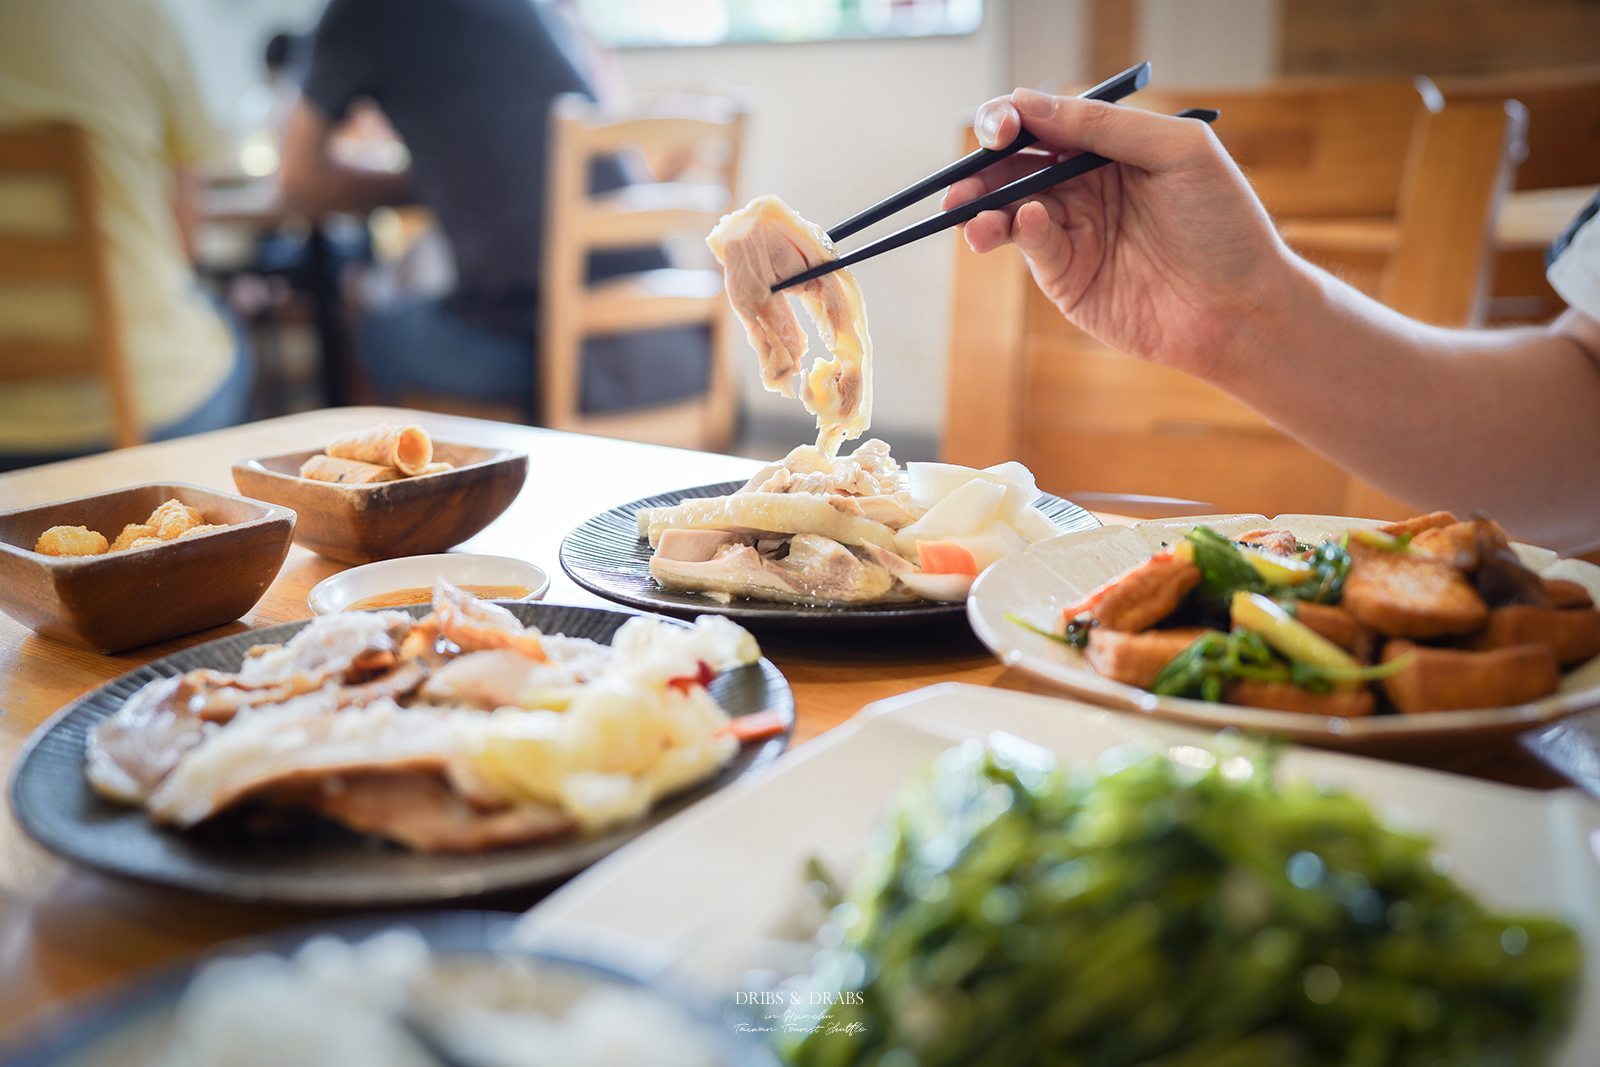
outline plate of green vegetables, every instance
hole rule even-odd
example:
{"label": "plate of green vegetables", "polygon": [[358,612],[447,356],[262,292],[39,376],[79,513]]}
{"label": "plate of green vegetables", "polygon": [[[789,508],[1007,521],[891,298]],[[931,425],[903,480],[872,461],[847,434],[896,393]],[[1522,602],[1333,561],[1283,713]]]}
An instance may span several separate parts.
{"label": "plate of green vegetables", "polygon": [[1320,1067],[1435,1063],[1586,1067],[1600,1061],[1600,806],[1574,791],[1532,792],[1437,771],[1141,719],[1069,699],[948,683],[878,703],[784,760],[750,789],[714,798],[565,885],[524,918],[519,940],[535,948],[580,930],[647,947],[675,979],[720,992],[730,1026],[765,1035],[790,1067],[1077,1064],[1081,1067],[1218,1064]]}

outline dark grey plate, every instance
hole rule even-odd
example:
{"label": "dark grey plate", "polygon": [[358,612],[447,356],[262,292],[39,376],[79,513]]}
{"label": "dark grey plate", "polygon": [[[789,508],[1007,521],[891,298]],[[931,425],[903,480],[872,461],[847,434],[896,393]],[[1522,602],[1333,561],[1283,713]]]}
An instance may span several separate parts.
{"label": "dark grey plate", "polygon": [[150,1052],[161,1047],[165,1025],[197,971],[212,960],[267,954],[288,957],[312,938],[331,935],[354,944],[394,928],[412,931],[421,936],[436,956],[457,966],[480,961],[486,970],[507,958],[555,981],[557,991],[610,985],[648,989],[699,1027],[722,1067],[775,1067],[775,1059],[763,1043],[737,1035],[715,1002],[685,989],[681,982],[669,985],[649,974],[634,960],[520,951],[512,938],[521,915],[505,912],[453,910],[399,913],[314,922],[227,942],[184,962],[148,971],[106,992],[87,994],[57,1003],[0,1042],[0,1062],[10,1067],[45,1067],[58,1064],[150,1062]]}
{"label": "dark grey plate", "polygon": [[[12,785],[13,810],[24,829],[43,846],[67,858],[111,874],[244,901],[327,906],[417,905],[468,898],[490,892],[537,885],[577,872],[702,797],[736,780],[762,774],[786,747],[794,723],[794,696],[780,672],[767,659],[720,675],[709,690],[730,716],[776,708],[788,723],[785,734],[749,744],[714,778],[664,801],[639,823],[597,835],[572,834],[533,844],[466,854],[422,854],[329,827],[272,835],[242,834],[222,817],[185,833],[155,825],[140,809],[110,803],[94,793],[83,776],[87,733],[147,682],[200,667],[237,671],[249,646],[285,641],[307,623],[297,622],[234,634],[157,660],[120,677],[66,706],[35,732],[19,758]],[[543,631],[607,642],[629,615],[600,609],[510,602],[506,608]]]}
{"label": "dark grey plate", "polygon": [[[688,488],[634,501],[603,512],[569,532],[560,546],[559,560],[566,573],[581,586],[607,599],[653,612],[684,617],[719,613],[746,624],[791,627],[880,626],[890,624],[945,621],[965,617],[965,603],[916,602],[852,607],[815,606],[743,599],[723,604],[704,594],[663,590],[652,577],[649,565],[652,552],[648,542],[639,537],[636,513],[645,508],[673,506],[685,500],[727,495],[741,488],[744,482],[734,481]],[[1101,523],[1080,506],[1046,493],[1035,504],[1064,533],[1098,527]]]}

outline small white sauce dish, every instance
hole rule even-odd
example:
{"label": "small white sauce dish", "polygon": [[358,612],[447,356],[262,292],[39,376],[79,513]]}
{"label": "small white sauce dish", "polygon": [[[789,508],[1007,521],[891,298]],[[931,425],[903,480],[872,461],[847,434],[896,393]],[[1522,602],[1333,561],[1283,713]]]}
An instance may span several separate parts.
{"label": "small white sauce dish", "polygon": [[437,578],[442,577],[456,586],[524,587],[532,592],[517,600],[524,602],[540,600],[549,588],[550,578],[542,568],[522,560],[508,557],[465,553],[441,553],[394,558],[354,567],[324,579],[310,590],[307,603],[313,612],[320,615],[338,612],[361,600],[395,591],[411,589],[431,589]]}

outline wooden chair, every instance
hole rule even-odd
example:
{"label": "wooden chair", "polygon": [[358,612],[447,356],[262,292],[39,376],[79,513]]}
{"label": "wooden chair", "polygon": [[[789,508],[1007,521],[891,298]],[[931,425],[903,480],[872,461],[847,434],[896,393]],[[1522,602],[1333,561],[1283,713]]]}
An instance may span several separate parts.
{"label": "wooden chair", "polygon": [[0,381],[10,382],[91,378],[105,385],[117,447],[143,443],[145,435],[137,415],[98,215],[98,202],[89,143],[83,130],[64,122],[0,129],[0,181],[37,183],[65,202],[63,225],[0,229],[0,286],[41,284],[74,286],[81,290],[91,312],[87,336],[62,339],[23,335],[0,336]]}
{"label": "wooden chair", "polygon": [[1435,81],[1446,102],[1516,100],[1528,110],[1527,151],[1517,168],[1514,186],[1503,207],[1497,229],[1494,281],[1486,317],[1492,322],[1547,321],[1565,306],[1544,277],[1544,250],[1600,187],[1600,63],[1585,66],[1538,69],[1477,76],[1441,77]]}
{"label": "wooden chair", "polygon": [[[1410,509],[1375,492],[1224,393],[1191,377],[1128,357],[1077,331],[1038,293],[1019,254],[1007,249],[979,257],[958,242],[944,458],[977,466],[1018,458],[1033,470],[1043,489],[1070,497],[1078,489],[1205,500],[1223,511],[1336,513],[1399,517]],[[1140,92],[1137,105],[1171,113],[1189,105],[1219,108],[1215,130],[1246,172],[1291,246],[1407,314],[1462,326],[1478,316],[1488,273],[1491,226],[1519,140],[1520,114],[1502,103],[1443,108],[1410,81],[1300,83],[1239,92]]]}
{"label": "wooden chair", "polygon": [[[662,94],[641,99],[627,115],[606,115],[580,96],[561,97],[552,109],[539,361],[542,423],[552,428],[698,449],[721,450],[732,440],[736,401],[729,367],[734,336],[720,274],[702,243],[721,215],[735,206],[745,108],[736,98],[707,94]],[[587,337],[686,325],[704,325],[710,336],[708,389],[702,396],[642,409],[600,413],[584,411],[581,400],[583,342]],[[644,272],[596,284],[586,283],[587,267],[592,252],[656,244],[671,247],[675,240],[694,255],[704,254],[705,267],[678,267]],[[641,154],[655,174],[676,180],[632,186],[600,197],[589,193],[591,160],[629,152]]]}

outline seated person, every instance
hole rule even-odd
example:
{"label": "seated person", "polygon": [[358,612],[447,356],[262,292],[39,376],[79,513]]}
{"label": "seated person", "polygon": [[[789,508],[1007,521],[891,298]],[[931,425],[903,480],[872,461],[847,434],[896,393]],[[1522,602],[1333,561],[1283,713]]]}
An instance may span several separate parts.
{"label": "seated person", "polygon": [[[489,402],[517,402],[525,421],[537,421],[535,358],[537,348],[547,121],[551,101],[566,92],[595,96],[589,72],[593,52],[549,3],[518,0],[331,0],[316,29],[299,102],[290,116],[284,139],[282,183],[286,198],[309,211],[366,211],[381,205],[420,202],[433,211],[453,251],[456,288],[444,299],[417,300],[371,315],[361,331],[366,368],[381,401],[397,402],[412,394],[442,394]],[[676,330],[589,340],[583,388],[587,408],[625,407],[672,398],[704,391],[710,343],[703,331]],[[410,163],[402,173],[384,172],[342,162],[332,150],[334,130],[363,99],[374,102],[408,148]],[[647,249],[591,265],[591,278],[667,266],[659,249]],[[596,177],[596,189],[616,188],[626,182],[619,165]],[[620,388],[607,389],[606,369],[623,379]]]}
{"label": "seated person", "polygon": [[[0,5],[0,126],[66,120],[85,128],[96,157],[101,231],[109,245],[109,271],[138,413],[149,438],[161,439],[243,422],[248,413],[253,377],[251,356],[221,305],[199,288],[191,264],[196,218],[196,167],[221,153],[221,135],[206,115],[181,41],[158,0],[53,0]],[[109,401],[100,384],[23,381],[0,383],[0,470],[31,465],[108,448],[112,437]],[[83,295],[69,290],[45,295],[32,286],[0,286],[0,331],[45,336],[82,333]],[[0,184],[0,227],[30,220],[32,202],[24,187]]]}
{"label": "seated person", "polygon": [[964,203],[1064,153],[1091,151],[1118,162],[1008,207],[980,214],[964,225],[966,242],[980,254],[1011,242],[1022,252],[1040,289],[1075,326],[1123,352],[1197,376],[1237,397],[1293,436],[1419,511],[1486,512],[1521,539],[1575,555],[1600,550],[1600,225],[1593,202],[1548,253],[1548,278],[1570,308],[1546,326],[1458,331],[1425,325],[1392,311],[1289,251],[1245,178],[1206,123],[1126,107],[1021,89],[980,107],[974,128],[983,147],[1004,147],[1024,125],[1050,154],[1020,154],[950,188],[943,207]]}

